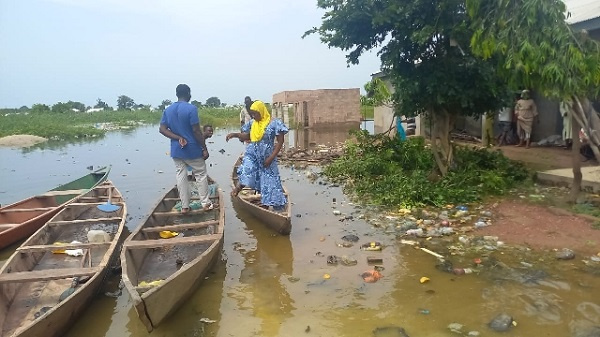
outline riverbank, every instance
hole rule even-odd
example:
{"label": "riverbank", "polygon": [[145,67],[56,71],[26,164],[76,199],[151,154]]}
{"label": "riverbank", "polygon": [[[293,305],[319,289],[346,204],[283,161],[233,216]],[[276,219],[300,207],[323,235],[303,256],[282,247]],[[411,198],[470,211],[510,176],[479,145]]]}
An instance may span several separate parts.
{"label": "riverbank", "polygon": [[20,148],[29,147],[41,143],[45,142],[49,139],[42,137],[30,135],[12,135],[10,136],[0,137],[0,147],[5,147]]}
{"label": "riverbank", "polygon": [[[131,129],[141,125],[156,124],[161,120],[162,112],[157,110],[139,109],[141,110],[113,111],[101,111],[89,113],[75,112],[54,113],[50,112],[23,112],[0,115],[0,137],[26,134],[54,140],[73,140],[77,139],[101,137],[111,130],[127,128]],[[231,125],[239,126],[239,110],[235,108],[201,108],[199,112],[202,125],[210,124],[216,127],[225,127]]]}

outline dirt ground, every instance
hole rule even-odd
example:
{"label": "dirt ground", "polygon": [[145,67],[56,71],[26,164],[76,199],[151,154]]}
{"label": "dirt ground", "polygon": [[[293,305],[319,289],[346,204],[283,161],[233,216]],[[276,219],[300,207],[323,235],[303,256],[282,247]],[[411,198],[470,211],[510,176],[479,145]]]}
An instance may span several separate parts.
{"label": "dirt ground", "polygon": [[[498,236],[500,240],[510,244],[525,245],[535,249],[556,249],[569,248],[581,254],[595,255],[600,253],[600,229],[594,229],[593,225],[600,220],[589,216],[577,215],[560,208],[530,203],[525,200],[518,200],[504,199],[491,208],[494,215],[494,225],[477,230],[477,234]],[[538,147],[533,145],[529,148],[510,146],[495,147],[492,149],[498,149],[511,159],[524,162],[530,169],[538,171],[572,167],[572,152],[559,147]],[[582,162],[582,167],[589,166],[598,166],[595,161]]]}
{"label": "dirt ground", "polygon": [[595,221],[586,217],[576,215],[559,208],[530,204],[523,201],[505,200],[490,208],[494,215],[493,225],[475,231],[480,235],[487,235],[498,236],[500,240],[508,244],[524,245],[534,249],[557,249],[568,248],[580,254],[593,255],[600,253],[600,230],[592,227]]}
{"label": "dirt ground", "polygon": [[12,136],[0,137],[0,147],[14,147],[19,148],[28,147],[40,143],[47,141],[46,138],[30,135],[10,135]]}

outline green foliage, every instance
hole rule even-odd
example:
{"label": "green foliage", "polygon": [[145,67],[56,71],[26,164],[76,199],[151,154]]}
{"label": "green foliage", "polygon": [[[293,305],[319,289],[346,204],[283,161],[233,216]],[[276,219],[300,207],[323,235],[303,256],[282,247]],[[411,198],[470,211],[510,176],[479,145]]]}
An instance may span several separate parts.
{"label": "green foliage", "polygon": [[98,109],[99,108],[106,110],[110,110],[111,108],[107,103],[102,100],[103,99],[98,98],[97,101],[97,102],[94,106],[94,108]]}
{"label": "green foliage", "polygon": [[455,149],[455,165],[445,177],[435,176],[435,164],[432,152],[422,138],[410,138],[404,142],[382,135],[373,136],[364,131],[354,132],[357,141],[347,143],[344,155],[324,169],[325,175],[333,181],[343,183],[354,191],[359,198],[364,201],[385,206],[409,205],[413,206],[430,205],[441,206],[454,203],[467,203],[477,201],[488,195],[500,195],[505,193],[517,183],[526,180],[529,174],[524,165],[510,160],[497,151],[459,147]]}
{"label": "green foliage", "polygon": [[375,78],[365,84],[364,88],[367,93],[365,99],[365,103],[371,105],[375,106],[386,105],[391,105],[391,101],[392,95],[385,83],[381,78]]}
{"label": "green foliage", "polygon": [[221,104],[221,102],[219,98],[214,96],[209,98],[206,101],[206,106],[211,107],[219,107]]}
{"label": "green foliage", "polygon": [[190,103],[195,106],[199,109],[203,106],[202,103],[196,100],[192,100]]}
{"label": "green foliage", "polygon": [[306,32],[304,36],[317,33],[328,46],[348,51],[347,63],[358,64],[359,57],[366,51],[381,47],[380,55],[385,78],[396,89],[392,97],[397,115],[413,116],[426,111],[478,116],[487,111],[496,111],[504,106],[510,91],[505,82],[499,79],[494,68],[495,62],[482,60],[472,55],[468,48],[471,31],[469,19],[464,8],[464,0],[441,0],[433,2],[428,0],[399,1],[391,0],[318,0],[318,6],[326,11],[321,25]]}
{"label": "green foliage", "polygon": [[361,104],[361,117],[366,120],[373,120],[374,118],[374,106],[370,105]]}
{"label": "green foliage", "polygon": [[470,46],[475,54],[485,59],[495,57],[503,78],[511,84],[534,89],[546,96],[560,100],[573,96],[600,97],[600,43],[592,39],[584,31],[574,32],[565,21],[566,8],[563,0],[533,0],[523,1],[501,0],[466,0],[468,15],[473,18],[472,25],[474,32],[470,40]]}
{"label": "green foliage", "polygon": [[[35,135],[51,139],[68,140],[81,138],[102,136],[106,131],[96,127],[97,124],[104,123],[131,128],[139,124],[157,124],[161,119],[162,111],[146,109],[134,110],[125,112],[108,110],[90,113],[85,113],[69,111],[62,113],[50,113],[50,109],[46,106],[43,110],[41,105],[34,105],[32,109],[36,108],[45,111],[40,113],[18,114],[13,113],[5,115],[0,115],[0,137],[19,134]],[[204,108],[199,110],[201,125],[210,124],[214,126],[233,125],[239,126],[239,109],[216,109]]]}
{"label": "green foliage", "polygon": [[133,99],[125,95],[122,95],[118,97],[117,102],[117,109],[120,110],[131,110],[135,105],[135,103]]}
{"label": "green foliage", "polygon": [[158,106],[158,110],[163,111],[170,105],[172,104],[172,101],[168,99],[166,99],[161,102],[162,103]]}

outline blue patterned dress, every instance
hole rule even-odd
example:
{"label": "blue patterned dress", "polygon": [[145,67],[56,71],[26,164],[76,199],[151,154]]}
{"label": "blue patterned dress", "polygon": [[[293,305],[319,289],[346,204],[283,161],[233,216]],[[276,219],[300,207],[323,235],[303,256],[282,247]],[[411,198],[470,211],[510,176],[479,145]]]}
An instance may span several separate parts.
{"label": "blue patterned dress", "polygon": [[[278,134],[286,134],[289,130],[280,119],[272,118],[266,129],[262,139],[257,142],[252,142],[247,145],[243,158],[242,163],[237,171],[240,184],[254,189],[261,193],[261,204],[269,206],[284,206],[287,202],[282,186],[276,157],[266,169],[263,163],[273,152],[275,140]],[[250,133],[250,129],[254,120],[251,120],[243,126],[241,131],[244,133]]]}

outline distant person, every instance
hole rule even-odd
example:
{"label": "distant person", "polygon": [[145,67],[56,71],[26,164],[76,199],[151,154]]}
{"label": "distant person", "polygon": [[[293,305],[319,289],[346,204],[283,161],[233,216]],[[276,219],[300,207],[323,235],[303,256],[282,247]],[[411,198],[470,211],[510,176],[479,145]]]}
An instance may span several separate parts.
{"label": "distant person", "polygon": [[198,186],[198,190],[201,204],[204,210],[209,210],[213,208],[213,204],[210,200],[209,195],[208,179],[205,161],[209,156],[204,137],[200,127],[197,107],[189,103],[191,96],[191,92],[190,87],[185,84],[179,84],[176,88],[176,94],[178,101],[172,104],[164,110],[160,125],[159,132],[171,140],[171,150],[170,152],[176,167],[177,186],[181,202],[181,213],[185,214],[190,211],[190,203],[191,195],[190,186],[187,176],[187,166],[192,167]]}
{"label": "distant person", "polygon": [[521,98],[517,102],[515,108],[515,114],[517,118],[517,131],[519,139],[519,143],[515,146],[522,146],[525,144],[526,148],[530,147],[531,136],[533,123],[538,113],[536,105],[533,99],[531,99],[529,90],[523,90],[521,94]]}
{"label": "distant person", "polygon": [[262,101],[257,100],[252,103],[249,110],[252,120],[244,125],[240,133],[229,133],[226,137],[226,142],[233,138],[237,138],[241,141],[251,141],[246,147],[242,162],[237,172],[239,178],[238,183],[231,192],[231,196],[235,196],[246,186],[261,192],[261,202],[264,207],[272,207],[276,210],[282,210],[287,201],[284,194],[277,163],[277,156],[283,145],[285,135],[289,130],[280,119],[271,117],[265,105]]}
{"label": "distant person", "polygon": [[211,138],[213,135],[214,130],[213,129],[212,125],[208,124],[203,126],[203,136],[205,140]]}
{"label": "distant person", "polygon": [[563,125],[562,136],[565,143],[565,149],[570,150],[572,147],[572,117],[571,102],[568,100],[560,103],[559,110],[563,119]]}
{"label": "distant person", "polygon": [[252,103],[252,99],[248,96],[246,96],[244,100],[244,107],[241,109],[240,114],[240,127],[242,127],[249,122],[252,118],[250,114],[249,115],[249,110]]}
{"label": "distant person", "polygon": [[589,143],[589,139],[587,135],[587,134],[583,128],[581,128],[579,134],[580,142],[581,144],[580,149],[580,153],[584,158],[583,162],[590,160],[595,159],[595,155]]}
{"label": "distant person", "polygon": [[496,140],[498,146],[508,145],[512,145],[518,142],[515,135],[513,118],[514,114],[511,107],[506,107],[498,111],[498,121],[499,125],[500,133]]}

